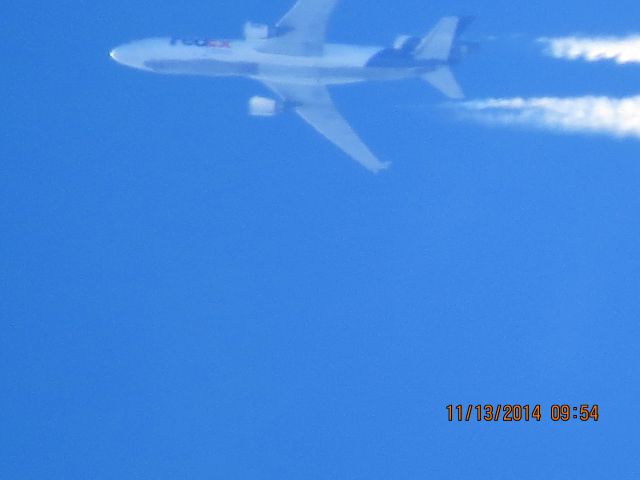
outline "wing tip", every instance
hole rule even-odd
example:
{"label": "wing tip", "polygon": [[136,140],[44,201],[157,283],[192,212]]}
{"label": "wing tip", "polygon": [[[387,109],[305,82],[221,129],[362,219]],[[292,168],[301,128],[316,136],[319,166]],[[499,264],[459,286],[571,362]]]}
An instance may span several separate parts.
{"label": "wing tip", "polygon": [[375,166],[370,167],[369,170],[373,173],[377,175],[384,171],[388,170],[391,167],[392,163],[390,162],[379,162],[379,164]]}

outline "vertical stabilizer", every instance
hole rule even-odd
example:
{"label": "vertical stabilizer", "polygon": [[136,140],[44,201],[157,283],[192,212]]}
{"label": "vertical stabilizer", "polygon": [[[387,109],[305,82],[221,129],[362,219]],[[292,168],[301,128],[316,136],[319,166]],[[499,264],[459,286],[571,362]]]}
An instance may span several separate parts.
{"label": "vertical stabilizer", "polygon": [[419,60],[431,60],[448,61],[457,34],[460,21],[460,17],[446,17],[441,20],[431,32],[425,37],[421,41],[414,51],[414,57]]}
{"label": "vertical stabilizer", "polygon": [[423,38],[413,51],[414,58],[419,61],[431,63],[433,70],[423,74],[422,78],[449,98],[460,99],[464,97],[463,91],[455,79],[451,70],[452,55],[458,36],[471,20],[461,17],[444,17],[428,35]]}

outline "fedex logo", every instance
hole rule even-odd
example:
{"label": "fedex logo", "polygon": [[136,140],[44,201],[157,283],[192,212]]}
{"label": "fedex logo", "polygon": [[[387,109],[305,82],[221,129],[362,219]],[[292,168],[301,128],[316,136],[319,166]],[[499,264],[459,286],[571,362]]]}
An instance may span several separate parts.
{"label": "fedex logo", "polygon": [[194,46],[203,47],[214,48],[231,49],[231,42],[227,40],[203,39],[187,39],[171,38],[171,45],[175,45],[180,44],[187,46]]}

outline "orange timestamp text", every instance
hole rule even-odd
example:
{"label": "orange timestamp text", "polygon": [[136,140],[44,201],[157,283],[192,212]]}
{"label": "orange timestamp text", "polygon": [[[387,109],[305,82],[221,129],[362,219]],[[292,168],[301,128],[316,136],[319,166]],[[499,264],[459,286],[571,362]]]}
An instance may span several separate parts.
{"label": "orange timestamp text", "polygon": [[448,422],[540,422],[545,419],[549,419],[553,422],[569,422],[573,421],[584,422],[599,422],[599,405],[583,404],[578,405],[564,404],[554,404],[549,408],[544,408],[539,404],[513,404],[455,405],[451,404],[446,406]]}

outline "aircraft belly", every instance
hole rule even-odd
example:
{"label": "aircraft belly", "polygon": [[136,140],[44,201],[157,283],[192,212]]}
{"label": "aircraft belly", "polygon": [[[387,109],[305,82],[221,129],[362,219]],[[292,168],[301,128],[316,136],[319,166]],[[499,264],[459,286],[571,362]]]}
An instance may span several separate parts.
{"label": "aircraft belly", "polygon": [[298,67],[284,66],[280,67],[272,65],[258,65],[258,74],[253,77],[259,80],[272,81],[281,83],[310,85],[317,84],[327,85],[346,84],[370,81],[378,81],[397,80],[413,76],[411,72],[407,70],[381,69],[354,67]]}
{"label": "aircraft belly", "polygon": [[204,76],[250,76],[258,73],[258,65],[250,62],[231,62],[212,59],[191,59],[187,60],[149,60],[145,62],[145,66],[156,73],[169,74],[199,75]]}

